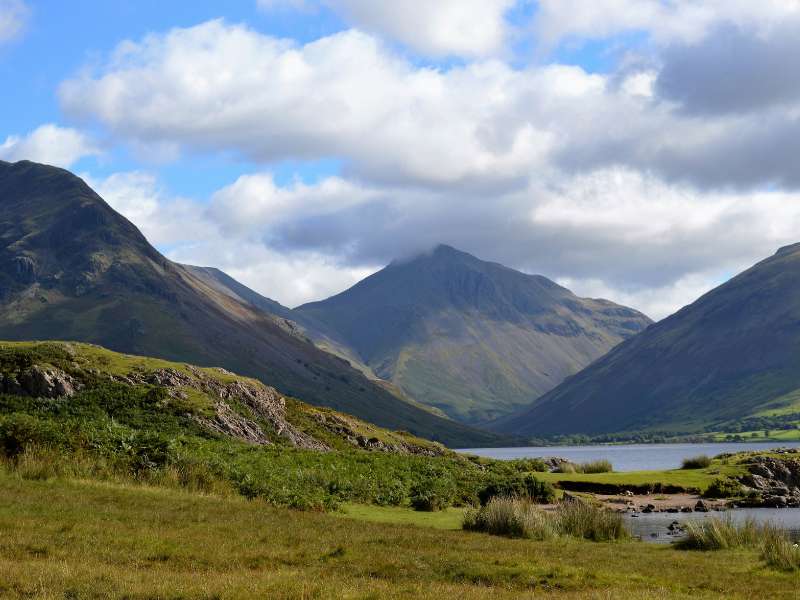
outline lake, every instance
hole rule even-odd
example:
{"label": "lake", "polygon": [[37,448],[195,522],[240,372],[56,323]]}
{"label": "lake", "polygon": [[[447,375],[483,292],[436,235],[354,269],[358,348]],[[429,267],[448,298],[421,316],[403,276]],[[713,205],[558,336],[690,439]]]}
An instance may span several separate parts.
{"label": "lake", "polygon": [[682,459],[704,454],[712,457],[719,454],[755,450],[765,451],[775,448],[800,448],[800,442],[779,442],[751,443],[740,443],[674,444],[649,444],[533,447],[491,448],[462,449],[457,451],[495,459],[506,460],[522,458],[547,457],[555,456],[563,458],[575,463],[579,463],[601,459],[610,460],[614,470],[619,472],[649,470],[664,470],[680,468]]}

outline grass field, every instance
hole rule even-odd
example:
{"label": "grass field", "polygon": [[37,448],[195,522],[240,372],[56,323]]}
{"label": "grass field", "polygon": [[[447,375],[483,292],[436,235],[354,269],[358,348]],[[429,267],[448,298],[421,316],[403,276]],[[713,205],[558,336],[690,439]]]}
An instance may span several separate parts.
{"label": "grass field", "polygon": [[347,508],[350,517],[272,508],[259,501],[202,495],[171,489],[84,481],[28,480],[0,471],[0,595],[4,598],[266,598],[289,599],[318,598],[635,598],[796,598],[800,576],[765,567],[755,551],[690,552],[636,542],[600,543],[577,541],[536,542],[449,530],[455,512],[431,516],[407,511],[420,526],[366,522],[378,513],[402,522],[401,509]]}
{"label": "grass field", "polygon": [[568,482],[587,482],[605,484],[639,486],[659,483],[663,485],[679,486],[685,488],[696,488],[702,492],[716,479],[722,476],[730,476],[744,474],[745,470],[743,466],[715,460],[709,468],[703,469],[680,469],[661,471],[616,472],[587,474],[581,473],[536,473],[537,478],[551,483]]}

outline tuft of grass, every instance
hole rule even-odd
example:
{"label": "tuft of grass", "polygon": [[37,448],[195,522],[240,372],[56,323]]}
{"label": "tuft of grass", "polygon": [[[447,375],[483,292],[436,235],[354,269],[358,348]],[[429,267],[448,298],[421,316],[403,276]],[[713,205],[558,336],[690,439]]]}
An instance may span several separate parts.
{"label": "tuft of grass", "polygon": [[579,465],[579,472],[586,474],[591,474],[608,473],[613,472],[613,467],[611,462],[605,459],[600,459],[594,461],[584,462]]}
{"label": "tuft of grass", "polygon": [[566,461],[560,462],[553,471],[555,473],[572,474],[576,473],[585,474],[596,474],[609,473],[613,472],[613,466],[611,462],[605,459],[600,459],[577,464]]}
{"label": "tuft of grass", "polygon": [[729,514],[721,518],[715,517],[698,521],[689,521],[686,526],[686,537],[677,543],[677,547],[684,549],[705,550],[719,550],[739,548],[757,548],[763,545],[766,540],[780,537],[784,535],[782,531],[770,523],[759,523],[750,517],[741,523],[735,523]]}
{"label": "tuft of grass", "polygon": [[781,536],[773,536],[764,540],[762,551],[762,558],[771,566],[778,569],[788,571],[794,571],[800,569],[800,548],[797,543],[793,543],[786,535]]}
{"label": "tuft of grass", "polygon": [[630,535],[624,525],[621,515],[587,503],[579,502],[561,502],[554,510],[548,511],[537,506],[527,498],[499,497],[492,499],[486,506],[466,512],[462,525],[464,529],[499,535],[537,540],[550,540],[560,537],[570,537],[596,541],[607,541],[628,539]]}
{"label": "tuft of grass", "polygon": [[772,523],[759,523],[750,517],[741,523],[734,523],[729,514],[722,518],[713,518],[698,522],[689,522],[686,527],[687,536],[678,542],[677,547],[682,549],[711,550],[756,549],[761,551],[761,556],[768,565],[781,570],[792,571],[800,569],[800,547],[790,539],[786,532]]}
{"label": "tuft of grass", "polygon": [[631,535],[624,524],[623,517],[618,513],[584,502],[565,502],[560,504],[555,512],[560,532],[564,535],[591,540],[596,542],[628,539]]}
{"label": "tuft of grass", "polygon": [[712,463],[712,459],[706,455],[700,455],[696,456],[683,459],[682,464],[682,469],[699,469],[708,468]]}

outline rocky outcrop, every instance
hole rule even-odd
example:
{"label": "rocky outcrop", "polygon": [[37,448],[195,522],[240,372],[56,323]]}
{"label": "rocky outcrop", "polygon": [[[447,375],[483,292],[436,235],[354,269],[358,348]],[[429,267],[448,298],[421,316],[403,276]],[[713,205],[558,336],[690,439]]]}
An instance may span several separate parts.
{"label": "rocky outcrop", "polygon": [[746,487],[746,498],[737,504],[745,506],[779,507],[800,507],[800,453],[795,449],[781,449],[774,452],[781,457],[765,456],[749,456],[747,466],[749,473],[740,477],[739,482]]}
{"label": "rocky outcrop", "polygon": [[[213,418],[195,416],[196,420],[211,430],[255,444],[266,445],[272,444],[271,438],[264,430],[261,423],[269,427],[275,436],[285,439],[294,447],[317,450],[330,450],[327,445],[294,427],[287,419],[285,400],[275,389],[256,382],[251,383],[238,379],[228,382],[224,381],[231,375],[227,371],[219,370],[224,379],[219,379],[187,364],[187,372],[170,369],[162,369],[144,374],[130,374],[127,379],[135,383],[145,383],[165,387],[174,397],[186,397],[183,388],[198,389],[214,399],[215,414]],[[234,405],[245,409],[249,416],[234,409]]]}
{"label": "rocky outcrop", "polygon": [[355,431],[350,422],[344,417],[330,413],[316,412],[311,415],[318,425],[343,439],[355,447],[370,451],[431,456],[443,455],[444,450],[433,447],[422,446],[411,443],[400,442],[392,443],[385,442],[375,437],[367,437]]}
{"label": "rocky outcrop", "polygon": [[50,398],[72,397],[81,386],[81,384],[65,372],[53,367],[34,365],[34,366],[18,374],[7,373],[0,376],[0,389],[3,393],[35,397]]}

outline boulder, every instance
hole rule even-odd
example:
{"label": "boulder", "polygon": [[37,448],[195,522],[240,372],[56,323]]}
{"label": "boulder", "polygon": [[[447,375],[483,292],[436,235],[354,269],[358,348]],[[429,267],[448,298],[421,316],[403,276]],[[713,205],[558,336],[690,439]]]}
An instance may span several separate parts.
{"label": "boulder", "polygon": [[707,512],[710,510],[709,509],[706,503],[702,500],[698,500],[694,508],[695,513],[696,512]]}
{"label": "boulder", "polygon": [[24,394],[34,397],[55,398],[73,396],[80,386],[72,377],[59,369],[43,367],[36,365],[19,375],[18,386]]}

